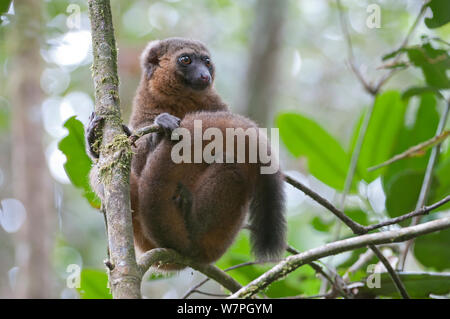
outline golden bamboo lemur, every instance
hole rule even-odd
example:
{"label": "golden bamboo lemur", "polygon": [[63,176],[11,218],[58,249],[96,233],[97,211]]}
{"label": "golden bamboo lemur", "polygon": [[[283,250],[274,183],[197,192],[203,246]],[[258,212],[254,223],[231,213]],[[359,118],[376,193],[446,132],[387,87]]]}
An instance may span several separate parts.
{"label": "golden bamboo lemur", "polygon": [[[251,139],[266,140],[263,134],[245,138],[246,163],[218,163],[207,163],[203,160],[199,163],[175,163],[171,157],[172,146],[178,141],[171,141],[171,132],[179,127],[194,133],[194,120],[202,120],[202,134],[209,128],[217,128],[226,136],[226,128],[257,128],[256,124],[244,117],[232,114],[213,88],[214,68],[209,52],[203,44],[197,41],[178,38],[164,40],[151,42],[141,55],[142,77],[135,97],[130,126],[134,130],[155,123],[164,129],[162,133],[152,133],[138,140],[132,161],[130,184],[135,244],[142,252],[158,247],[171,248],[199,262],[210,263],[220,258],[231,244],[242,226],[248,209],[251,234],[252,250],[258,259],[263,260],[280,257],[285,248],[286,225],[284,213],[284,194],[281,173],[261,174],[260,167],[270,164],[249,163],[249,144]],[[96,138],[94,129],[102,120],[94,115],[87,130],[88,150],[92,157],[98,157],[91,147]],[[94,168],[91,174],[91,182],[101,198],[101,187]],[[223,146],[227,143],[224,137]]]}

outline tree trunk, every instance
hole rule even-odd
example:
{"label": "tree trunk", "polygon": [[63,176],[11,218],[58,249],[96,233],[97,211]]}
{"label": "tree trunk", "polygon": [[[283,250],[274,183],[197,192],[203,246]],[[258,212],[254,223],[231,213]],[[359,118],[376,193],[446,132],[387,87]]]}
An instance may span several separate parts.
{"label": "tree trunk", "polygon": [[43,34],[40,1],[14,1],[15,12],[14,19],[15,25],[10,34],[9,44],[11,49],[12,61],[10,71],[12,117],[12,165],[13,191],[14,197],[21,201],[27,211],[27,218],[19,233],[19,238],[16,253],[19,272],[17,283],[16,297],[23,298],[44,298],[53,297],[51,290],[51,267],[50,260],[52,232],[52,222],[54,218],[52,203],[52,184],[45,158],[43,140],[44,133],[40,116],[40,107],[43,95],[40,86],[40,79],[42,63],[40,55],[40,43]]}
{"label": "tree trunk", "polygon": [[256,5],[256,14],[252,39],[253,39],[249,59],[249,66],[247,74],[247,83],[243,101],[245,104],[242,109],[247,110],[247,115],[263,127],[267,127],[268,122],[272,117],[271,110],[275,99],[280,67],[278,62],[279,58],[283,33],[283,28],[287,10],[288,1],[259,0]]}
{"label": "tree trunk", "polygon": [[130,201],[129,178],[132,152],[130,142],[124,133],[122,127],[120,104],[118,92],[117,53],[112,20],[110,4],[109,0],[88,0],[90,16],[94,59],[93,68],[93,75],[95,87],[95,110],[96,114],[105,118],[101,151],[98,165],[101,172],[101,182],[104,188],[104,197],[102,202],[106,215],[110,261],[110,285],[114,299],[141,298],[140,287],[142,277],[138,268],[135,255],[132,225]]}

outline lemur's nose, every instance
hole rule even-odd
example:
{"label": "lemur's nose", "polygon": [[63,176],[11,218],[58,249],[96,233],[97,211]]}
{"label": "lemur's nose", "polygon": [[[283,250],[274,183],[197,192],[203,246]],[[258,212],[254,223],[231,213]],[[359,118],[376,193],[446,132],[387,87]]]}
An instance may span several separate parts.
{"label": "lemur's nose", "polygon": [[209,83],[211,79],[209,75],[205,74],[201,74],[200,77],[200,79],[203,81],[201,82]]}

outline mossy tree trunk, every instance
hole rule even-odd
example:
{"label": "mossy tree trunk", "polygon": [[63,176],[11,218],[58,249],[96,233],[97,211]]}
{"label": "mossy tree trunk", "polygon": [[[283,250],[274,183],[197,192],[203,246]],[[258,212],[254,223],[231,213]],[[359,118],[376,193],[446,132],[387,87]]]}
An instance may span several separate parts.
{"label": "mossy tree trunk", "polygon": [[101,178],[104,188],[104,199],[102,203],[106,216],[110,257],[110,284],[113,296],[117,299],[126,298],[140,298],[141,275],[137,266],[133,241],[132,222],[130,203],[129,178],[131,157],[131,146],[122,128],[119,94],[118,86],[119,82],[117,70],[117,52],[114,34],[110,4],[109,0],[88,0],[91,24],[94,60],[93,67],[93,76],[95,87],[95,113],[105,118],[99,163]]}

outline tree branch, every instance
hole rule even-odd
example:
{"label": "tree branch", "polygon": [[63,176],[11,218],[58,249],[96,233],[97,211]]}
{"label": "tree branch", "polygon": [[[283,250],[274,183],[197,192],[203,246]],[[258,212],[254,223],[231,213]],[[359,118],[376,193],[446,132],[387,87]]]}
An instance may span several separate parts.
{"label": "tree branch", "polygon": [[136,130],[135,130],[129,138],[131,143],[134,144],[137,140],[145,135],[152,133],[159,132],[161,131],[161,127],[157,124],[153,124],[153,125],[143,127]]}
{"label": "tree branch", "polygon": [[131,158],[131,146],[123,133],[118,90],[117,54],[109,0],[88,0],[91,28],[94,60],[92,69],[95,88],[95,112],[105,118],[103,133],[102,145],[98,164],[101,172],[101,181],[104,187],[104,198],[102,204],[106,212],[111,269],[109,272],[111,289],[114,298],[141,298],[140,289],[141,277],[136,261],[134,247],[130,203],[129,177]]}
{"label": "tree branch", "polygon": [[202,273],[208,277],[214,280],[233,293],[243,287],[238,282],[214,265],[198,263],[186,257],[181,255],[174,250],[162,248],[156,248],[144,253],[140,258],[138,263],[141,276],[143,276],[148,269],[152,266],[158,267],[159,265],[168,264],[178,264],[184,266],[190,267]]}
{"label": "tree branch", "polygon": [[360,233],[365,231],[363,226],[349,218],[345,213],[338,209],[332,204],[327,200],[303,184],[289,176],[285,175],[284,177],[286,182],[298,189],[331,212],[343,222],[355,233]]}
{"label": "tree branch", "polygon": [[422,216],[427,214],[431,211],[445,204],[450,201],[450,195],[448,195],[448,196],[441,200],[429,206],[425,206],[407,214],[394,218],[385,221],[377,224],[366,226],[365,229],[366,231],[370,231],[386,226],[394,224],[396,224],[405,220],[418,216]]}
{"label": "tree branch", "polygon": [[335,242],[330,243],[320,247],[309,250],[300,254],[288,257],[271,269],[229,297],[230,298],[250,298],[265,288],[273,282],[278,280],[284,277],[301,266],[321,258],[370,245],[377,245],[405,241],[423,235],[450,228],[450,217],[447,217],[414,226],[396,230],[364,235]]}

